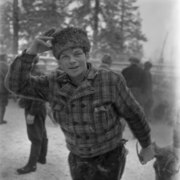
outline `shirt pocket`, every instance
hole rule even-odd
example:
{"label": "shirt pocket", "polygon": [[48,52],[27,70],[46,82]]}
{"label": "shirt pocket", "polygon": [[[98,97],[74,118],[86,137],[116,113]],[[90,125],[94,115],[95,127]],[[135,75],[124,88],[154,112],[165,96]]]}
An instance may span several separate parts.
{"label": "shirt pocket", "polygon": [[63,104],[57,104],[59,103],[55,104],[52,106],[53,113],[53,117],[56,121],[57,122],[61,124],[64,122],[66,122],[67,117],[65,111],[65,105]]}
{"label": "shirt pocket", "polygon": [[113,115],[112,106],[111,104],[101,104],[103,105],[95,106],[94,109],[94,118],[96,129],[98,129],[98,131],[105,130],[109,130],[109,129],[112,124]]}

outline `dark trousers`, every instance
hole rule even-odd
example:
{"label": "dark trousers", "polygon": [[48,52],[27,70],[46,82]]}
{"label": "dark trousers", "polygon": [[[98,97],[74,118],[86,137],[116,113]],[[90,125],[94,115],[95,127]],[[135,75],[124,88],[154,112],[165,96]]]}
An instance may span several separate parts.
{"label": "dark trousers", "polygon": [[115,149],[102,155],[96,156],[98,157],[88,158],[82,158],[70,152],[68,160],[71,174],[73,180],[120,180],[122,176],[124,170],[126,159],[127,150],[125,149],[124,145],[120,145]]}
{"label": "dark trousers", "polygon": [[31,142],[30,156],[29,157],[28,165],[32,166],[36,165],[36,164],[38,160],[42,160],[46,159],[48,145],[47,132],[46,134],[45,122],[46,114],[41,114],[41,113],[37,115],[36,114],[34,122],[32,125],[28,125],[27,123],[27,131],[28,137]]}

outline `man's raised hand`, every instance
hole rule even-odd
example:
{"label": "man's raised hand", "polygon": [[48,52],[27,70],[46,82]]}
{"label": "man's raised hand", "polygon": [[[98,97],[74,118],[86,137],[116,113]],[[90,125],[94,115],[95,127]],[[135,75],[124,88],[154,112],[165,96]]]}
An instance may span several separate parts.
{"label": "man's raised hand", "polygon": [[53,28],[49,30],[44,33],[40,36],[34,39],[30,46],[27,50],[26,53],[36,55],[36,54],[45,52],[51,50],[51,43],[50,43],[53,38],[52,36],[55,32],[55,29]]}

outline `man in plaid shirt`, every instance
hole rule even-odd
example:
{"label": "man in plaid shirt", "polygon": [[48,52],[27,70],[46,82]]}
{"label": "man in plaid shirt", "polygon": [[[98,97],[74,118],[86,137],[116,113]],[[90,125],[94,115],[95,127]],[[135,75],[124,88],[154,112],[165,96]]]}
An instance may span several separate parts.
{"label": "man in plaid shirt", "polygon": [[[90,45],[86,32],[81,29],[73,27],[68,27],[59,31],[51,30],[33,41],[29,48],[22,53],[22,55],[18,56],[11,65],[6,81],[7,87],[16,94],[49,102],[53,111],[54,118],[59,124],[65,136],[67,147],[70,151],[69,158],[69,163],[71,175],[73,180],[116,180],[121,178],[125,165],[126,155],[124,145],[124,140],[122,140],[122,136],[121,123],[118,118],[122,117],[125,118],[130,128],[142,147],[140,154],[143,160],[143,165],[154,157],[153,147],[151,143],[150,130],[143,111],[127,87],[123,77],[111,71],[100,70],[93,68],[91,64],[87,62],[89,57]],[[50,75],[33,77],[30,73],[33,61],[37,54],[48,50],[52,51],[57,61],[63,72],[55,71]]]}

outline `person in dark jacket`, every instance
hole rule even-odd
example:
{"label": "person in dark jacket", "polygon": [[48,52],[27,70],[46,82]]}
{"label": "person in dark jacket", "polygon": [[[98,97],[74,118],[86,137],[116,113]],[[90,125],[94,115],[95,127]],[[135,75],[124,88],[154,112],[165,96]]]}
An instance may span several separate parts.
{"label": "person in dark jacket", "polygon": [[9,93],[6,87],[5,86],[4,82],[6,75],[8,71],[7,56],[6,54],[0,54],[0,125],[8,123],[6,122],[8,121],[4,120],[4,116],[6,111],[6,107],[8,104],[8,99]]}
{"label": "person in dark jacket", "polygon": [[144,64],[144,91],[143,89],[144,95],[144,110],[147,116],[150,117],[151,117],[151,111],[153,103],[153,89],[152,76],[151,72],[152,64],[150,61],[146,61]]}
{"label": "person in dark jacket", "polygon": [[136,99],[140,104],[142,106],[144,106],[143,89],[144,91],[144,71],[140,66],[140,60],[138,58],[132,57],[129,60],[131,64],[129,66],[122,70],[122,74],[124,77],[126,81],[127,85],[130,89]]}
{"label": "person in dark jacket", "polygon": [[[18,174],[24,174],[36,171],[36,166],[37,162],[44,164],[46,163],[46,158],[48,145],[48,141],[45,124],[46,114],[46,107],[44,102],[36,100],[21,98],[19,102],[19,106],[25,109],[25,116],[27,128],[27,131],[28,137],[31,142],[31,147],[30,152],[29,159],[27,163],[23,168],[17,169]],[[33,74],[39,74],[37,66],[34,66],[33,71],[34,69]]]}

